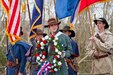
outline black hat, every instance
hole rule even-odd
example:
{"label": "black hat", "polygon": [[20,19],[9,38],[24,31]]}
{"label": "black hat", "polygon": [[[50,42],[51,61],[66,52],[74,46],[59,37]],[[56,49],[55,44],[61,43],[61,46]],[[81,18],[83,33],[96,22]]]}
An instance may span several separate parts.
{"label": "black hat", "polygon": [[54,18],[50,18],[48,21],[48,25],[43,26],[45,27],[45,28],[55,24],[59,25],[61,22]]}
{"label": "black hat", "polygon": [[109,28],[108,22],[107,22],[105,18],[99,18],[95,20],[94,21],[97,26],[97,21],[100,21],[104,23],[105,25],[105,29]]}
{"label": "black hat", "polygon": [[71,35],[69,36],[74,37],[75,37],[75,32],[69,28],[71,27],[69,26],[64,26],[64,28],[60,30],[61,32],[66,31],[72,32],[71,33]]}
{"label": "black hat", "polygon": [[41,29],[37,29],[36,32],[37,35],[42,34],[40,35],[46,36],[48,34],[44,33],[43,32]]}

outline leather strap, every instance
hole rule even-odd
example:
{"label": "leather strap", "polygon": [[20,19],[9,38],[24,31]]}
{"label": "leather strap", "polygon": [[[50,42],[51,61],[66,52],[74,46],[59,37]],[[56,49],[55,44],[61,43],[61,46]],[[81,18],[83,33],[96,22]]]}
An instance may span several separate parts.
{"label": "leather strap", "polygon": [[94,55],[94,56],[96,59],[100,59],[103,58],[108,57],[108,54],[99,56]]}

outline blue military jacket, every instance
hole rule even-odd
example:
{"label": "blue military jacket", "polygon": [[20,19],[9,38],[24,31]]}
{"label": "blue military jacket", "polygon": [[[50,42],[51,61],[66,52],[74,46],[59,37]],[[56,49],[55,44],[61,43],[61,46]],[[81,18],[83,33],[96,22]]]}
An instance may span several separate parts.
{"label": "blue military jacket", "polygon": [[[14,59],[19,61],[18,62],[19,64],[20,62],[19,72],[23,73],[24,69],[25,71],[26,61],[26,56],[25,55],[28,50],[29,50],[30,47],[31,46],[26,43],[21,41],[16,42],[14,45],[9,44],[11,45],[8,46],[8,52],[6,56],[7,56],[7,60],[10,61],[14,61]],[[17,63],[17,61],[15,62]],[[10,52],[10,50],[11,50],[11,51]],[[11,54],[11,52],[12,52],[12,53]],[[13,54],[13,55],[12,56],[12,54]]]}
{"label": "blue military jacket", "polygon": [[78,57],[79,55],[79,51],[78,47],[77,42],[72,39],[71,40],[72,50],[72,54],[74,54],[74,57],[71,58]]}

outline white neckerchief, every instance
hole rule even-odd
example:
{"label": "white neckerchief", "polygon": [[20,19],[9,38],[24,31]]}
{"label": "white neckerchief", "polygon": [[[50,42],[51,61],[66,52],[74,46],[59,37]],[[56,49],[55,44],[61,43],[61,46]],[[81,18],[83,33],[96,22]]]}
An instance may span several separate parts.
{"label": "white neckerchief", "polygon": [[64,33],[61,32],[59,32],[54,36],[57,37],[59,36]]}
{"label": "white neckerchief", "polygon": [[98,33],[100,36],[104,34],[106,32],[104,31],[100,33]]}

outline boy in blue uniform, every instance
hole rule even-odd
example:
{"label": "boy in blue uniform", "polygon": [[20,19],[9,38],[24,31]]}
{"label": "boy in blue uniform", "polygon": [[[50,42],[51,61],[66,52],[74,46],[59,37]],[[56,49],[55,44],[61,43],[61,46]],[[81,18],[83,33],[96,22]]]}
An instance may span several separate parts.
{"label": "boy in blue uniform", "polygon": [[[26,63],[26,56],[25,55],[27,51],[32,47],[26,43],[19,40],[20,41],[18,41],[13,45],[10,44],[8,47],[8,52],[6,56],[7,58],[7,65],[6,63],[7,68],[6,75],[26,75],[26,69],[25,71]],[[23,35],[22,28],[21,29],[20,35]]]}
{"label": "boy in blue uniform", "polygon": [[[74,60],[77,60],[75,58],[79,56],[79,50],[78,50],[78,45],[77,45],[77,42],[72,39],[72,37],[75,37],[75,32],[74,31],[70,29],[70,27],[69,26],[64,26],[64,28],[62,30],[59,30],[65,34],[70,37],[70,41],[72,46],[72,54],[71,57],[69,57],[70,60],[67,59],[67,62],[68,62],[68,75],[77,75],[77,68],[78,68],[78,64],[77,63],[74,65],[75,62],[74,62]],[[72,64],[69,64],[71,62]],[[74,67],[75,66],[75,68]],[[71,60],[71,61],[70,61]],[[77,62],[77,61],[76,61]]]}

